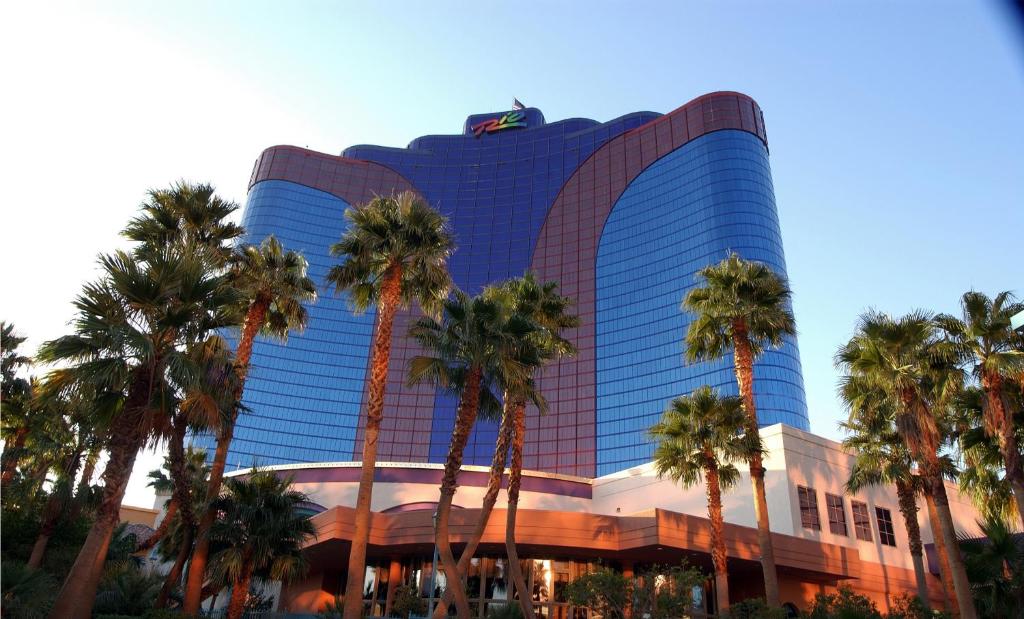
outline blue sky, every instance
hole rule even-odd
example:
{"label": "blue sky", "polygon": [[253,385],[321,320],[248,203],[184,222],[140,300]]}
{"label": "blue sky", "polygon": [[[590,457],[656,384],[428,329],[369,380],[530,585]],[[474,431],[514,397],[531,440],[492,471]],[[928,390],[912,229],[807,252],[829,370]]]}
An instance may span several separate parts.
{"label": "blue sky", "polygon": [[149,186],[161,186],[178,177],[213,181],[225,195],[242,202],[253,159],[266,146],[285,142],[333,153],[358,142],[402,146],[421,134],[458,132],[466,115],[507,108],[513,96],[542,110],[549,121],[578,115],[604,121],[637,110],[667,112],[708,91],[739,90],[755,98],[764,110],[814,432],[835,438],[842,412],[836,400],[832,353],[849,336],[858,313],[869,307],[897,313],[920,307],[952,312],[962,291],[1012,289],[1024,294],[1021,236],[1024,221],[1024,45],[1003,5],[985,2],[791,2],[303,3],[98,2],[87,5],[16,6],[0,33],[0,52],[16,61],[8,84],[20,95],[0,102],[7,151],[0,158],[10,188],[4,218],[22,232],[0,249],[5,266],[26,260],[32,268],[11,269],[8,289],[33,291],[3,300],[3,314],[38,340],[59,335],[71,313],[67,302],[91,271],[91,256],[117,242],[116,233]]}

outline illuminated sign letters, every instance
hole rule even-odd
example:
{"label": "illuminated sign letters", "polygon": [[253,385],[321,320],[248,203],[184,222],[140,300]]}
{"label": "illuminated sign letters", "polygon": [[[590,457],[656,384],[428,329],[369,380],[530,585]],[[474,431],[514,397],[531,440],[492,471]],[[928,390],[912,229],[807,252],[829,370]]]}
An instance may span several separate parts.
{"label": "illuminated sign letters", "polygon": [[527,124],[525,112],[519,111],[513,111],[504,114],[500,118],[487,120],[476,124],[471,127],[476,137],[478,138],[485,133],[493,133],[502,130],[515,127],[526,127]]}

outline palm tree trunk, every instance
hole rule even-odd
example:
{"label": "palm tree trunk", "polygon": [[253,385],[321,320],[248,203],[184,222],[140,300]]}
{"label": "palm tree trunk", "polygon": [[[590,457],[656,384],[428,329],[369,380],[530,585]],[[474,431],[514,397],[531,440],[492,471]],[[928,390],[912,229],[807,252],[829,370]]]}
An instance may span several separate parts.
{"label": "palm tree trunk", "polygon": [[79,466],[80,466],[83,446],[79,440],[77,448],[66,460],[62,474],[64,483],[55,484],[44,508],[41,527],[27,564],[31,568],[35,569],[40,566],[50,539],[60,521],[63,514],[63,508],[67,503],[72,491]]}
{"label": "palm tree trunk", "polygon": [[227,609],[226,615],[226,619],[241,619],[245,609],[245,604],[247,600],[250,586],[252,573],[251,569],[246,568],[238,581],[233,584],[231,596]]}
{"label": "palm tree trunk", "polygon": [[[202,592],[209,555],[209,536],[216,517],[211,505],[219,495],[228,454],[238,413],[237,405],[230,418],[226,420],[218,433],[217,445],[208,480],[206,502],[206,507],[200,520],[188,573],[182,611],[186,614],[197,614],[202,601]],[[235,357],[236,370],[239,376],[239,386],[236,395],[236,404],[241,401],[255,337],[262,330],[270,304],[270,300],[258,297],[248,308]]]}
{"label": "palm tree trunk", "polygon": [[714,567],[716,596],[716,614],[721,615],[727,612],[729,608],[729,599],[727,553],[724,538],[724,525],[722,509],[720,481],[717,464],[713,453],[709,450],[705,450],[705,475],[707,488],[708,510],[711,527],[712,562]]}
{"label": "palm tree trunk", "polygon": [[49,540],[55,530],[60,519],[62,502],[55,489],[48,498],[46,505],[43,512],[43,520],[40,531],[34,544],[27,565],[30,569],[36,569],[41,565]]}
{"label": "palm tree trunk", "polygon": [[956,606],[953,602],[954,587],[946,547],[942,540],[941,531],[935,504],[930,492],[926,491],[924,494],[934,543],[939,560],[940,576],[943,584],[945,608],[953,615],[956,611]]}
{"label": "palm tree trunk", "polygon": [[987,372],[982,377],[982,383],[989,405],[985,415],[986,433],[995,438],[1003,459],[1006,478],[1010,485],[1022,525],[1024,525],[1024,468],[1012,418],[1006,409],[1002,393],[1002,378],[997,372]]}
{"label": "palm tree trunk", "polygon": [[904,519],[909,541],[909,548],[912,558],[918,595],[926,610],[930,610],[930,604],[923,558],[923,546],[917,517],[918,509],[915,492],[909,480],[897,479],[896,486],[899,506]]}
{"label": "palm tree trunk", "polygon": [[[976,619],[976,614],[970,584],[967,578],[965,567],[960,551],[952,518],[945,486],[940,475],[934,473],[926,477],[926,482],[931,492],[934,503],[943,542],[947,550],[947,557],[953,582],[953,586],[961,619]],[[932,471],[938,471],[937,456],[930,467]]]}
{"label": "palm tree trunk", "polygon": [[97,439],[90,449],[86,457],[83,473],[76,490],[74,498],[69,514],[68,520],[72,521],[78,518],[87,499],[87,495],[91,486],[90,483],[95,471],[101,449],[101,444]]}
{"label": "palm tree trunk", "polygon": [[165,608],[167,604],[170,594],[180,582],[185,563],[192,551],[194,528],[188,525],[183,525],[184,531],[180,547],[171,568],[166,576],[160,591],[154,603],[154,608]]}
{"label": "palm tree trunk", "polygon": [[[755,513],[757,524],[757,535],[760,550],[766,600],[770,607],[780,607],[780,594],[771,533],[765,486],[765,471],[761,454],[758,450],[749,462],[752,487],[755,500]],[[733,323],[733,337],[735,373],[747,418],[745,432],[759,439],[759,428],[753,386],[753,352],[748,338],[746,324],[740,320]]]}
{"label": "palm tree trunk", "polygon": [[519,601],[522,617],[528,619],[535,617],[532,605],[532,591],[528,590],[519,560],[515,539],[515,531],[519,494],[521,485],[523,448],[525,440],[525,403],[517,402],[513,423],[511,447],[511,457],[508,487],[508,500],[506,530],[506,552],[509,564],[508,568],[514,587],[514,591],[519,593]]}
{"label": "palm tree trunk", "polygon": [[457,612],[459,619],[470,619],[471,615],[468,599],[459,570],[451,549],[449,525],[452,501],[457,488],[457,478],[461,468],[464,450],[477,417],[479,406],[482,372],[480,368],[470,368],[460,398],[455,423],[440,489],[440,497],[437,508],[437,517],[435,533],[435,540],[441,564],[446,576],[447,589],[453,592]]}
{"label": "palm tree trunk", "polygon": [[138,452],[144,444],[146,435],[141,426],[143,414],[150,401],[158,371],[162,364],[160,359],[154,359],[150,365],[142,367],[132,383],[124,408],[111,429],[108,445],[109,459],[102,478],[104,487],[101,501],[95,520],[79,553],[65,580],[49,614],[49,619],[89,619],[112,535],[119,520],[119,510]]}
{"label": "palm tree trunk", "polygon": [[136,552],[146,552],[153,548],[166,534],[172,521],[177,513],[178,505],[176,499],[172,497],[168,504],[164,516],[160,524],[151,536],[142,543],[137,546]]}
{"label": "palm tree trunk", "polygon": [[368,391],[361,473],[354,522],[354,532],[349,556],[343,614],[344,619],[360,619],[363,613],[362,590],[365,574],[365,563],[370,529],[372,494],[380,427],[383,416],[386,385],[389,365],[394,318],[400,302],[402,269],[400,264],[394,264],[386,273],[382,287],[372,351],[370,382]]}
{"label": "palm tree trunk", "polygon": [[0,473],[0,490],[6,490],[16,471],[29,431],[28,427],[20,427],[15,433],[12,441],[6,446],[0,459],[0,468],[2,468],[2,473]]}
{"label": "palm tree trunk", "polygon": [[[461,554],[458,564],[460,579],[465,577],[471,560],[481,540],[490,516],[496,503],[507,458],[514,414],[514,405],[510,396],[506,392],[504,400],[503,413],[499,429],[486,492],[484,497],[480,514],[476,525]],[[446,590],[439,601],[434,613],[434,619],[443,619],[447,613],[447,608],[454,598],[454,592]]]}

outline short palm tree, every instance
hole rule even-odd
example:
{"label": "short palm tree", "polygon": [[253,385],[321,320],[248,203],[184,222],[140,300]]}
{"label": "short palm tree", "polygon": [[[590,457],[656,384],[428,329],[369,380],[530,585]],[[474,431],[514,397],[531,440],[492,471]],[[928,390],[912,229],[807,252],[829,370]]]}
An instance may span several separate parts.
{"label": "short palm tree", "polygon": [[[315,302],[317,287],[307,275],[308,263],[300,253],[285,250],[277,239],[270,235],[259,247],[248,245],[238,248],[229,258],[229,279],[238,296],[238,313],[244,316],[234,360],[236,377],[230,390],[233,402],[219,423],[208,425],[217,429],[217,445],[211,468],[207,499],[211,503],[218,496],[252,354],[255,338],[259,333],[285,340],[290,331],[303,330],[309,316],[303,304]],[[209,535],[215,515],[211,509],[204,509],[200,521],[186,585],[184,606],[185,612],[198,613],[209,550]]]}
{"label": "short palm tree", "polygon": [[226,492],[215,503],[219,515],[212,536],[223,548],[211,557],[211,567],[216,581],[230,584],[232,591],[226,615],[227,619],[241,619],[253,576],[286,582],[303,575],[307,567],[301,551],[306,541],[316,536],[316,527],[296,508],[308,499],[305,494],[290,489],[291,478],[280,478],[274,472],[256,470],[247,475],[228,479],[224,484]]}
{"label": "short palm tree", "polygon": [[[703,284],[687,293],[681,309],[695,315],[685,336],[686,357],[689,362],[717,360],[732,350],[736,378],[747,418],[744,432],[759,441],[759,428],[755,402],[753,365],[756,359],[766,347],[780,347],[788,336],[795,335],[795,322],[790,306],[791,292],[785,280],[764,264],[745,260],[734,252],[721,262],[703,269],[697,273]],[[778,580],[772,543],[764,479],[765,475],[761,454],[757,451],[749,461],[766,598],[769,605],[775,607],[780,605]]]}
{"label": "short palm tree", "polygon": [[763,451],[758,438],[742,433],[746,421],[742,401],[739,397],[720,397],[717,391],[708,386],[702,386],[689,395],[674,398],[659,422],[650,428],[649,434],[657,443],[653,458],[655,469],[659,477],[667,477],[685,487],[691,487],[703,479],[706,483],[711,534],[712,562],[714,566],[716,591],[716,612],[721,614],[729,609],[728,572],[721,495],[721,490],[731,488],[739,481],[740,474],[733,461],[749,461],[754,452]]}
{"label": "short palm tree", "polygon": [[435,536],[442,567],[448,576],[460,619],[467,619],[470,615],[468,599],[460,584],[459,571],[452,552],[449,536],[449,516],[465,448],[479,412],[482,393],[488,392],[494,383],[508,384],[527,381],[532,368],[523,361],[524,345],[536,327],[520,315],[511,312],[503,303],[484,294],[472,298],[457,289],[452,298],[444,303],[441,322],[428,317],[420,319],[410,330],[410,334],[431,356],[416,356],[410,362],[409,383],[429,382],[447,389],[457,386],[460,391],[455,422],[440,489]]}
{"label": "short palm tree", "polygon": [[450,281],[446,262],[454,247],[446,219],[414,193],[406,192],[397,195],[377,197],[365,204],[345,210],[348,227],[340,241],[332,246],[331,253],[343,261],[329,270],[327,280],[339,292],[347,292],[353,308],[361,313],[374,306],[377,313],[371,356],[360,483],[356,506],[355,526],[349,558],[345,596],[345,619],[358,619],[362,614],[362,591],[365,569],[365,558],[369,538],[370,510],[378,438],[383,415],[394,319],[398,310],[415,302],[428,313],[435,313],[448,294]]}
{"label": "short palm tree", "polygon": [[1024,310],[1024,304],[1017,303],[1010,292],[1004,291],[991,298],[981,292],[969,291],[961,297],[962,319],[944,313],[934,319],[951,340],[961,347],[969,366],[985,393],[984,430],[996,441],[1002,455],[1006,478],[1012,489],[1019,517],[1024,525],[1024,468],[1013,412],[1007,405],[1007,384],[1024,372],[1024,351],[1015,349],[1015,335],[1011,326],[1011,317]]}
{"label": "short palm tree", "polygon": [[891,484],[896,487],[899,507],[908,533],[909,547],[914,568],[918,596],[925,607],[929,607],[929,597],[923,558],[923,545],[917,517],[918,509],[916,498],[922,484],[916,472],[912,456],[895,428],[895,406],[891,399],[881,390],[866,388],[857,380],[850,380],[843,385],[844,400],[849,403],[850,411],[849,419],[840,425],[848,433],[842,444],[847,451],[855,456],[855,462],[846,485],[847,491],[852,494],[870,486]]}
{"label": "short palm tree", "polygon": [[4,442],[4,448],[0,463],[0,488],[6,489],[13,478],[24,450],[25,444],[32,429],[31,384],[27,379],[17,376],[18,371],[30,365],[32,360],[18,351],[20,345],[27,341],[25,337],[18,335],[13,324],[0,321],[0,339],[2,378],[0,385],[0,425]]}
{"label": "short palm tree", "polygon": [[1024,590],[1024,551],[1019,540],[1020,532],[999,517],[992,517],[978,523],[982,538],[961,538],[960,544],[970,578],[976,606],[983,617],[1016,617],[1020,615],[1020,605]]}
{"label": "short palm tree", "polygon": [[962,385],[962,374],[956,369],[957,351],[941,340],[939,331],[929,314],[917,311],[897,319],[881,313],[869,312],[861,316],[855,335],[836,355],[836,365],[845,373],[844,382],[859,381],[865,389],[876,389],[886,393],[896,406],[895,423],[898,432],[921,469],[925,491],[933,502],[940,527],[939,536],[946,549],[959,611],[963,618],[972,619],[976,616],[962,559],[959,553],[951,550],[957,548],[956,535],[943,478],[943,467],[940,452],[943,440],[940,428],[942,421],[939,416],[948,405],[952,394]]}
{"label": "short palm tree", "polygon": [[[92,394],[80,394],[71,399],[67,397],[43,398],[39,404],[47,411],[50,421],[47,425],[48,436],[53,440],[56,477],[50,489],[50,493],[43,509],[40,529],[27,564],[30,568],[37,568],[42,564],[50,539],[62,521],[71,522],[66,516],[76,513],[73,508],[75,481],[86,451],[95,439],[94,430],[91,426],[90,413]],[[44,386],[40,391],[46,391]]]}

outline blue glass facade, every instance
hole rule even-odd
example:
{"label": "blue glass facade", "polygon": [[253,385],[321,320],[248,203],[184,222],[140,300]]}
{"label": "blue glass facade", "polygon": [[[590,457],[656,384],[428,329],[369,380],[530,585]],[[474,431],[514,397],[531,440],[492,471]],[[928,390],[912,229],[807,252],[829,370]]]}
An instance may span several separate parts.
{"label": "blue glass facade", "polygon": [[[528,426],[526,467],[587,476],[611,472],[647,461],[652,451],[644,433],[671,398],[706,382],[735,393],[730,360],[684,367],[681,342],[689,319],[678,310],[681,297],[694,283],[695,270],[721,259],[730,248],[786,273],[760,112],[753,101],[735,93],[715,93],[664,116],[643,111],[605,123],[579,118],[546,124],[539,109],[526,109],[527,126],[474,137],[471,125],[497,115],[470,116],[462,135],[421,136],[406,148],[351,146],[341,158],[290,147],[269,148],[257,162],[242,222],[247,230],[246,242],[257,243],[270,233],[309,259],[311,275],[320,285],[333,261],[327,250],[344,232],[343,211],[351,203],[411,186],[450,219],[458,245],[449,265],[455,284],[470,292],[533,268],[548,278],[557,278],[574,298],[584,323],[574,336],[581,354],[540,382],[554,411]],[[240,418],[228,466],[359,459],[364,384],[373,329],[373,314],[353,315],[345,299],[326,289],[310,310],[309,328],[286,343],[258,341],[243,401],[250,410]],[[397,335],[379,460],[442,462],[447,451],[456,406],[453,398],[404,387],[402,365],[413,352]],[[759,359],[755,369],[761,422],[808,427],[796,341]],[[466,450],[466,464],[489,464],[495,436],[494,423],[480,422]],[[209,437],[198,437],[199,444],[212,448]]]}
{"label": "blue glass facade", "polygon": [[[228,470],[251,466],[254,462],[264,465],[303,462],[351,460],[357,429],[374,317],[372,310],[362,315],[353,315],[345,296],[322,290],[316,303],[308,306],[309,318],[307,330],[290,335],[286,344],[260,337],[255,344],[243,400],[249,410],[240,415],[228,461]],[[343,233],[346,221],[341,216],[348,204],[336,196],[288,181],[265,181],[251,187],[241,223],[246,228],[245,242],[257,244],[270,235],[275,235],[286,248],[301,252],[309,263],[309,276],[321,286],[334,259],[329,256],[329,248]],[[214,445],[210,436],[199,436],[194,443],[212,453]]]}
{"label": "blue glass facade", "polygon": [[[653,450],[645,431],[658,420],[668,400],[708,383],[725,394],[738,395],[731,356],[714,363],[684,365],[682,339],[693,317],[680,311],[680,300],[698,283],[693,273],[706,265],[722,260],[730,249],[749,259],[765,262],[778,272],[786,272],[766,147],[758,138],[746,132],[727,130],[702,136],[656,161],[631,183],[614,206],[602,232],[597,259],[597,474],[606,474],[649,460]],[[789,341],[781,350],[768,350],[755,366],[756,399],[760,421],[765,425],[780,422],[807,429],[807,416],[799,357],[795,341]]]}
{"label": "blue glass facade", "polygon": [[[532,250],[549,209],[566,180],[591,153],[612,138],[656,118],[660,115],[641,111],[604,124],[587,119],[572,119],[546,124],[540,110],[525,109],[528,124],[525,130],[508,130],[479,138],[470,136],[472,124],[496,115],[487,113],[468,118],[463,135],[424,136],[413,141],[407,149],[357,145],[346,149],[343,156],[381,163],[406,177],[426,199],[450,219],[458,247],[448,266],[456,286],[475,294],[488,284],[520,275],[528,269]],[[438,394],[434,412],[429,456],[431,461],[442,462],[447,454],[457,401],[454,397]],[[464,453],[466,464],[490,465],[497,431],[495,422],[479,420]]]}

